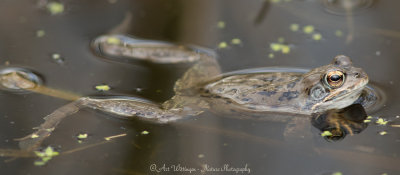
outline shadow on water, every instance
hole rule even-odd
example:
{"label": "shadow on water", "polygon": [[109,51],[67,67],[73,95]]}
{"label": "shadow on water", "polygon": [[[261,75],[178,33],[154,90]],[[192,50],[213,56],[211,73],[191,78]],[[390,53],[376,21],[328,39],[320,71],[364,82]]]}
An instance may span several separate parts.
{"label": "shadow on water", "polygon": [[[227,163],[231,167],[241,168],[247,166],[251,169],[251,174],[320,174],[338,172],[345,174],[399,174],[399,129],[389,126],[399,123],[398,112],[400,105],[396,100],[400,95],[396,87],[400,82],[397,56],[400,36],[396,19],[399,2],[358,0],[362,6],[351,11],[351,21],[348,10],[342,8],[344,1],[282,1],[275,3],[264,1],[251,1],[177,0],[163,1],[159,0],[139,1],[65,1],[65,12],[59,15],[50,15],[45,8],[39,8],[33,1],[17,1],[1,1],[0,6],[0,64],[10,67],[25,67],[39,73],[45,85],[79,94],[92,95],[131,94],[159,102],[169,99],[173,93],[172,88],[176,79],[187,69],[187,65],[157,65],[145,63],[118,63],[105,61],[92,53],[89,48],[90,40],[106,33],[120,24],[127,12],[132,14],[131,24],[125,33],[143,38],[199,44],[215,49],[222,40],[228,42],[228,49],[217,49],[220,64],[224,72],[255,67],[284,66],[311,68],[326,64],[333,56],[344,53],[350,55],[355,63],[369,74],[371,80],[383,87],[388,99],[383,108],[370,113],[356,106],[339,111],[331,111],[307,120],[304,132],[299,132],[296,139],[285,138],[287,123],[262,121],[239,120],[222,114],[206,112],[198,116],[167,125],[158,125],[137,120],[129,121],[116,119],[109,115],[91,110],[82,110],[63,121],[49,138],[43,142],[43,146],[51,145],[61,153],[42,167],[33,166],[33,162],[37,159],[32,152],[16,152],[17,143],[12,140],[32,132],[31,128],[40,124],[43,117],[69,102],[33,93],[20,93],[0,92],[0,148],[4,148],[0,153],[6,162],[0,164],[0,174],[147,174],[152,172],[151,166],[183,166],[201,169],[205,166],[220,167]],[[282,35],[288,43],[295,43],[289,54],[276,53],[273,59],[268,58],[269,45]],[[301,26],[312,25],[321,33],[324,39],[320,41],[314,41],[301,31],[293,32],[288,29],[293,22]],[[60,53],[65,59],[65,64],[57,64],[48,56],[52,53]],[[107,92],[98,92],[93,87],[100,84],[108,84],[113,88]],[[342,30],[344,36],[352,34],[352,42],[346,43],[346,38],[334,36],[335,30]],[[76,138],[77,133],[88,133],[89,137],[79,144]],[[240,47],[230,43],[233,38],[240,38],[243,43]],[[44,37],[36,37],[37,30],[45,30]],[[217,28],[218,21],[226,22],[225,28]],[[328,142],[320,134],[324,131],[330,131],[331,135],[325,136]],[[106,142],[103,138],[125,134]],[[364,122],[367,115],[372,115],[368,126]],[[35,157],[11,160],[8,157]],[[390,121],[385,125],[377,124],[378,121]],[[324,3],[333,3],[332,6],[324,7]],[[159,170],[166,174],[174,171]]]}

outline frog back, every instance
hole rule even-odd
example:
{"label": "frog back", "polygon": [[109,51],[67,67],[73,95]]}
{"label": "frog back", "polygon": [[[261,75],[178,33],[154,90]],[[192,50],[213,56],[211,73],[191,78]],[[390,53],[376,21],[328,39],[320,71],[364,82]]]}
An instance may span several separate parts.
{"label": "frog back", "polygon": [[[242,109],[254,111],[264,111],[287,112],[293,113],[302,110],[301,105],[302,98],[306,97],[302,94],[302,90],[300,81],[303,74],[294,72],[293,73],[283,72],[271,72],[269,73],[260,73],[248,74],[232,75],[219,78],[210,82],[204,86],[205,93],[209,95],[209,100],[216,101],[221,101],[217,103],[228,103],[233,108],[230,110],[237,109]],[[305,113],[309,113],[306,110]]]}

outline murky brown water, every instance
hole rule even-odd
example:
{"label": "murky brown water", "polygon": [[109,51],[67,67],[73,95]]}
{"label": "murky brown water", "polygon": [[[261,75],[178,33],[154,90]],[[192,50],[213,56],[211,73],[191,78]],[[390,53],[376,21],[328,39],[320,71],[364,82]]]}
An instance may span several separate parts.
{"label": "murky brown water", "polygon": [[[107,60],[92,53],[89,45],[91,40],[111,30],[131,14],[131,21],[123,31],[137,37],[199,45],[216,49],[220,42],[225,41],[230,45],[225,49],[218,49],[219,62],[224,72],[256,67],[275,66],[312,68],[329,63],[335,55],[344,54],[350,56],[357,67],[361,67],[368,73],[370,80],[381,87],[388,96],[386,106],[371,116],[384,118],[399,124],[400,107],[398,85],[400,81],[399,59],[400,35],[398,19],[400,1],[359,1],[360,7],[351,4],[352,10],[340,7],[340,3],[332,1],[298,1],[270,3],[259,0],[151,0],[141,1],[117,0],[115,4],[109,1],[79,0],[62,1],[65,5],[65,13],[51,16],[34,1],[22,1],[1,0],[0,5],[0,64],[28,68],[40,74],[47,86],[84,95],[112,95],[130,94],[161,102],[172,96],[172,88],[175,80],[180,77],[188,66],[182,65],[155,65],[143,63],[125,63]],[[83,110],[64,120],[44,144],[54,146],[63,154],[54,158],[42,167],[33,166],[34,158],[21,158],[6,162],[10,158],[1,158],[0,174],[145,174],[154,173],[150,168],[156,166],[160,168],[164,165],[171,168],[159,174],[185,174],[180,171],[174,171],[171,166],[181,166],[200,169],[205,165],[222,168],[227,163],[230,167],[241,168],[246,166],[254,174],[330,174],[337,171],[346,174],[400,174],[399,164],[400,128],[371,124],[360,134],[349,136],[338,142],[326,142],[315,128],[308,132],[311,136],[303,140],[284,140],[283,134],[286,124],[282,123],[250,121],[233,119],[228,116],[206,112],[199,116],[180,121],[176,124],[158,125],[137,120],[129,121],[116,119],[109,115],[87,109]],[[18,145],[13,139],[30,134],[31,128],[43,122],[42,118],[69,101],[31,93],[18,93],[0,92],[0,148],[17,149]],[[285,38],[284,44],[291,46],[290,53],[286,54],[271,51],[270,43],[277,43],[279,37]],[[322,36],[321,40],[314,40],[312,34],[304,34],[302,30],[305,25],[312,25]],[[105,83],[113,88],[105,93],[95,91],[94,86]],[[78,133],[88,133],[90,137],[80,144],[75,137]],[[105,137],[123,133],[127,135],[102,144]],[[64,60],[61,64],[51,58],[54,53],[60,54]],[[290,31],[291,24],[298,24],[301,28],[296,32]],[[241,45],[229,44],[236,37],[242,41]],[[45,35],[39,38],[35,34],[39,30],[45,30]],[[218,28],[218,21],[225,21],[225,29]],[[230,172],[216,173],[209,172],[205,174],[234,174]],[[331,7],[323,7],[327,3],[333,3]],[[141,131],[148,131],[149,135],[142,135]],[[379,135],[380,131],[386,131],[387,135]],[[269,53],[274,53],[274,58],[269,58]]]}

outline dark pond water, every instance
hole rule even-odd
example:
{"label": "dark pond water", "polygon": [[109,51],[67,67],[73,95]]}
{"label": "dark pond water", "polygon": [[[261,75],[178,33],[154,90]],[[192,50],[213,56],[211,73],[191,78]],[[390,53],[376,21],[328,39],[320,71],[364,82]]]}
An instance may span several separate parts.
{"label": "dark pond water", "polygon": [[[173,95],[172,88],[176,79],[186,70],[187,66],[175,65],[130,64],[106,60],[93,54],[89,45],[90,41],[100,35],[108,33],[129,16],[130,21],[121,32],[139,37],[188,44],[194,44],[215,49],[219,56],[218,60],[223,72],[266,66],[277,66],[311,68],[327,64],[338,54],[345,54],[351,57],[355,65],[364,69],[373,83],[379,85],[388,96],[385,106],[379,111],[369,114],[374,117],[373,122],[361,133],[336,142],[327,142],[316,128],[307,131],[308,138],[295,140],[285,139],[283,135],[286,123],[232,119],[225,115],[208,112],[173,124],[159,125],[137,120],[131,121],[116,119],[109,115],[88,109],[80,111],[63,121],[43,145],[51,145],[61,152],[44,166],[34,166],[35,158],[19,158],[14,160],[9,157],[0,158],[0,174],[157,174],[151,168],[156,166],[161,174],[190,174],[172,168],[178,166],[198,169],[191,174],[200,174],[199,170],[206,166],[217,168],[225,166],[250,169],[250,174],[330,174],[339,172],[343,174],[400,174],[400,128],[390,126],[400,122],[396,116],[400,114],[399,90],[400,60],[400,27],[398,21],[400,1],[394,0],[376,1],[356,0],[346,6],[345,2],[322,0],[293,0],[274,3],[262,0],[112,0],[66,0],[61,2],[65,5],[64,13],[57,15],[50,15],[42,4],[47,0],[22,0],[18,1],[0,0],[0,65],[28,68],[38,73],[43,79],[46,86],[83,95],[93,95],[130,94],[159,102],[165,101]],[[68,101],[33,93],[18,93],[0,92],[0,148],[17,149],[19,144],[13,140],[31,133],[33,128],[43,122],[42,118]],[[272,52],[270,43],[277,43],[280,37],[284,38],[284,43],[290,46],[290,53]],[[107,92],[97,92],[93,86],[106,83],[113,88]],[[392,122],[383,127],[373,123],[378,116]],[[79,144],[75,136],[80,133],[88,133],[89,137]],[[104,137],[126,133],[126,136],[116,138],[109,142],[104,142]],[[304,34],[303,27],[311,24],[315,30],[312,34]],[[51,59],[56,52],[65,60],[61,63]],[[240,38],[242,45],[230,44],[233,38]],[[217,48],[222,41],[228,42],[229,48]],[[235,174],[235,172],[207,172],[204,174]],[[44,37],[36,37],[39,30],[45,31]],[[299,24],[299,31],[293,32],[290,27],[296,28],[294,24]],[[224,29],[217,26],[222,20],[225,24]],[[321,34],[322,39],[318,41],[318,36],[312,35],[317,33]],[[386,131],[387,135],[380,135],[380,131]],[[147,136],[141,133],[148,130]]]}

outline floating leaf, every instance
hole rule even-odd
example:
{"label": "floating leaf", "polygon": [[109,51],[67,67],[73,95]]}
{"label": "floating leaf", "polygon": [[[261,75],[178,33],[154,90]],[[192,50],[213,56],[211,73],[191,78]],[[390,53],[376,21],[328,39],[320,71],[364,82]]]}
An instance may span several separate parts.
{"label": "floating leaf", "polygon": [[343,32],[341,30],[337,30],[336,29],[335,34],[337,37],[342,37],[343,36]]}
{"label": "floating leaf", "polygon": [[52,159],[52,157],[59,155],[59,152],[55,151],[54,150],[51,146],[49,146],[42,151],[34,151],[35,155],[40,158],[40,160],[36,160],[34,163],[35,166],[41,166],[45,165],[48,161]]}
{"label": "floating leaf", "polygon": [[271,43],[270,46],[271,50],[275,52],[281,51],[284,54],[290,53],[290,47],[288,45],[277,43]]}
{"label": "floating leaf", "polygon": [[283,54],[287,54],[290,53],[290,47],[287,45],[282,45],[282,52]]}
{"label": "floating leaf", "polygon": [[46,6],[48,11],[53,15],[55,15],[60,14],[64,12],[64,5],[62,3],[56,2],[51,2],[46,5],[48,6]]}
{"label": "floating leaf", "polygon": [[273,57],[274,59],[274,54],[272,53],[271,53],[267,56],[272,59]]}
{"label": "floating leaf", "polygon": [[368,119],[366,119],[365,118],[364,123],[370,123],[372,121]]}
{"label": "floating leaf", "polygon": [[45,31],[43,30],[39,30],[37,31],[36,32],[36,36],[39,38],[45,36]]}
{"label": "floating leaf", "polygon": [[306,25],[308,26],[304,26],[303,31],[304,33],[309,34],[313,33],[314,31],[314,26],[310,25]]}
{"label": "floating leaf", "polygon": [[322,39],[322,35],[320,33],[316,33],[312,35],[312,38],[317,41],[321,40]]}
{"label": "floating leaf", "polygon": [[83,134],[78,134],[77,138],[80,139],[85,139],[89,136],[88,135],[87,133]]}
{"label": "floating leaf", "polygon": [[300,26],[297,24],[291,24],[290,26],[290,30],[294,32],[297,32],[299,30]]}
{"label": "floating leaf", "polygon": [[225,28],[226,25],[224,21],[218,21],[217,26],[217,27],[221,29]]}
{"label": "floating leaf", "polygon": [[378,124],[381,125],[385,125],[389,122],[388,121],[382,118],[377,118],[379,119],[375,122]]}
{"label": "floating leaf", "polygon": [[237,45],[241,44],[241,40],[239,38],[235,38],[231,40],[231,42],[232,44]]}
{"label": "floating leaf", "polygon": [[219,49],[223,49],[228,47],[228,44],[225,42],[220,42],[218,45],[218,47]]}
{"label": "floating leaf", "polygon": [[107,91],[111,89],[110,86],[106,85],[99,85],[95,86],[96,90],[101,91]]}
{"label": "floating leaf", "polygon": [[204,158],[206,156],[204,154],[200,154],[199,153],[198,158]]}

